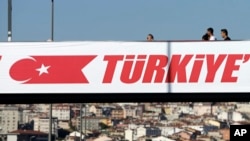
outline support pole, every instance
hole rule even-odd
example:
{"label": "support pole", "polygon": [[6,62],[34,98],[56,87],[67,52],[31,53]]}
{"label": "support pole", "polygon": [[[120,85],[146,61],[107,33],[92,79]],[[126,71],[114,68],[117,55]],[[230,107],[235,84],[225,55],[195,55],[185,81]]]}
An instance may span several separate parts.
{"label": "support pole", "polygon": [[52,104],[50,104],[49,111],[50,111],[49,118],[49,134],[48,139],[49,137],[48,141],[51,141],[52,135]]}
{"label": "support pole", "polygon": [[82,141],[82,103],[80,103],[80,141]]}
{"label": "support pole", "polygon": [[54,0],[51,0],[51,41],[54,41]]}
{"label": "support pole", "polygon": [[8,42],[11,42],[12,40],[12,0],[8,0]]}

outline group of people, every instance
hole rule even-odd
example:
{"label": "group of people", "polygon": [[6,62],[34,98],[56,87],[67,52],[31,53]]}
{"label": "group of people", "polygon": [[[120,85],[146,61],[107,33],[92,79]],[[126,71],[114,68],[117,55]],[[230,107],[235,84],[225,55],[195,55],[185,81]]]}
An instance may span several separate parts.
{"label": "group of people", "polygon": [[[215,36],[214,37],[214,32],[213,28],[209,27],[211,28],[208,28],[206,33],[202,36],[202,40],[208,41],[209,40],[217,40]],[[227,29],[221,29],[221,37],[225,40],[230,40],[232,39],[228,36],[228,32]]]}
{"label": "group of people", "polygon": [[[212,27],[210,27],[206,30],[208,31],[202,36],[202,40],[206,41],[213,40],[217,40],[217,39],[214,35],[214,31]],[[228,32],[227,29],[221,29],[221,37],[225,40],[230,40],[232,39],[228,36]],[[148,34],[147,37],[147,41],[154,41],[154,37],[153,34]]]}

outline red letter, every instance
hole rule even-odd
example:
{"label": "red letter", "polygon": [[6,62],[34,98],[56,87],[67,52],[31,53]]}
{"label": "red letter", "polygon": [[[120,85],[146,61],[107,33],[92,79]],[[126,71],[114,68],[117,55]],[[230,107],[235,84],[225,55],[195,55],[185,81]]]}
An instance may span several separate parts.
{"label": "red letter", "polygon": [[[147,55],[140,55],[139,54],[138,59],[145,59],[143,60],[137,60],[134,67],[134,71],[133,72],[132,69],[134,62],[133,64],[135,56],[136,55],[129,55],[125,57],[127,58],[125,59],[133,59],[131,60],[125,60],[125,62],[121,73],[121,77],[120,78],[122,82],[127,83],[134,83],[138,81],[141,77],[142,72],[144,67],[146,56]],[[132,74],[131,79],[130,77],[132,71]]]}
{"label": "red letter", "polygon": [[214,63],[214,55],[207,55],[207,74],[205,83],[206,82],[213,82],[214,80],[215,75],[218,69],[224,60],[227,55],[223,54],[224,55],[219,55],[216,61]]}
{"label": "red letter", "polygon": [[244,57],[243,56],[242,54],[231,54],[233,55],[228,55],[228,57],[225,67],[222,78],[221,82],[237,82],[237,78],[239,77],[233,77],[232,74],[234,70],[239,70],[240,66],[241,65],[237,65],[235,64],[236,60],[240,60]]}
{"label": "red letter", "polygon": [[193,56],[194,55],[185,55],[183,59],[181,61],[181,55],[173,55],[171,61],[169,68],[167,77],[166,82],[174,82],[176,76],[177,74],[178,78],[177,81],[180,82],[187,82],[186,73],[186,66],[189,62]]}
{"label": "red letter", "polygon": [[0,56],[0,61],[2,57],[3,56]]}
{"label": "red letter", "polygon": [[116,66],[117,62],[124,59],[122,58],[125,56],[121,55],[109,55],[111,56],[106,56],[104,57],[104,61],[108,61],[107,67],[104,75],[103,82],[104,83],[111,83],[112,81]]}
{"label": "red letter", "polygon": [[250,58],[250,54],[245,54],[244,56],[243,63],[244,63],[248,62]]}
{"label": "red letter", "polygon": [[154,82],[156,83],[160,83],[162,82],[164,77],[165,71],[166,68],[163,67],[166,67],[168,61],[168,57],[164,55],[150,55],[145,72],[143,80],[143,83],[149,83],[153,80],[152,79],[155,71],[156,73]]}
{"label": "red letter", "polygon": [[198,81],[202,67],[203,63],[203,58],[204,60],[205,55],[199,54],[196,55],[197,60],[195,60],[192,71],[191,73],[189,82],[194,82],[192,83],[197,82],[198,82]]}

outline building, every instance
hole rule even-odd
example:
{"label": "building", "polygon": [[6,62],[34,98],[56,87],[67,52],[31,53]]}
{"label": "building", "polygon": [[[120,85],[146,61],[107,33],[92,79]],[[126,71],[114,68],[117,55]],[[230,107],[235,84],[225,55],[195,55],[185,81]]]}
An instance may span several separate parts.
{"label": "building", "polygon": [[125,140],[132,141],[133,141],[133,130],[129,129],[128,129],[126,130],[125,131]]}
{"label": "building", "polygon": [[[48,134],[43,132],[30,130],[16,130],[14,131],[13,131],[7,134],[7,141],[47,141],[48,139]],[[55,137],[53,136],[52,135],[52,140],[50,141],[55,141]]]}
{"label": "building", "polygon": [[146,136],[150,137],[154,137],[161,136],[161,130],[159,128],[153,127],[146,127]]}
{"label": "building", "polygon": [[183,129],[182,129],[175,127],[159,127],[161,131],[161,135],[163,136],[167,136],[180,132],[185,130]]}
{"label": "building", "polygon": [[140,103],[137,107],[136,114],[137,117],[142,117],[143,115],[144,110],[145,112],[145,105],[141,104]]}
{"label": "building", "polygon": [[245,121],[245,119],[242,114],[242,113],[231,111],[229,111],[228,114],[228,120],[231,121],[237,122],[241,121]]}
{"label": "building", "polygon": [[191,139],[191,137],[192,133],[184,131],[182,131],[176,134],[183,140],[187,140]]}
{"label": "building", "polygon": [[[191,114],[194,114],[195,111],[188,105],[190,104],[180,104],[176,110],[177,110],[177,113]],[[197,111],[199,112],[201,111]],[[201,113],[197,113],[199,114]]]}
{"label": "building", "polygon": [[80,141],[80,136],[82,136],[82,141],[84,139],[84,135],[82,135],[84,134],[80,135],[80,132],[75,131],[71,133],[66,137],[66,139],[64,140],[69,141]]}
{"label": "building", "polygon": [[145,111],[144,113],[143,111],[143,116],[141,118],[144,120],[158,120],[159,116],[159,113],[155,113],[154,111]]}
{"label": "building", "polygon": [[250,105],[250,103],[237,103],[239,104],[235,105],[236,111],[238,112],[249,113]]}
{"label": "building", "polygon": [[58,122],[58,124],[59,128],[68,129],[70,128],[69,123],[69,121],[62,121],[62,120]]}
{"label": "building", "polygon": [[222,121],[227,120],[228,120],[228,112],[223,111],[221,112],[217,115],[217,119]]}
{"label": "building", "polygon": [[162,113],[163,109],[162,111],[163,107],[163,105],[157,104],[151,104],[150,107],[150,111],[152,111],[159,114],[160,113]]}
{"label": "building", "polygon": [[194,113],[199,116],[206,114],[210,114],[214,115],[218,113],[223,106],[222,106],[218,104],[214,104],[213,102],[206,102],[202,103],[195,103],[193,107]]}
{"label": "building", "polygon": [[46,113],[50,112],[49,111],[49,104],[36,104],[36,106],[37,112]]}
{"label": "building", "polygon": [[23,117],[23,122],[26,123],[30,122],[33,118],[38,116],[40,114],[37,112],[35,112],[31,110],[23,110],[23,115],[22,113]]}
{"label": "building", "polygon": [[109,137],[110,137],[114,139],[120,139],[125,137],[125,134],[124,129],[116,129],[118,130],[113,130],[109,131],[109,135],[108,133]]}
{"label": "building", "polygon": [[22,110],[19,108],[15,106],[6,106],[2,108],[2,111],[0,117],[1,118],[0,121],[1,122],[0,125],[0,133],[4,133],[4,134],[18,129],[18,124],[23,122],[22,119]]}
{"label": "building", "polygon": [[176,141],[171,139],[170,139],[164,136],[160,136],[152,138],[152,141]]}
{"label": "building", "polygon": [[71,105],[70,113],[70,117],[72,121],[72,118],[75,118],[80,115],[80,107],[75,104],[72,106]]}
{"label": "building", "polygon": [[[201,134],[205,133],[204,132],[204,123],[200,124],[202,125],[188,125],[185,127],[184,125],[184,127],[187,131],[198,132]],[[182,128],[183,128],[183,127],[182,126]]]}
{"label": "building", "polygon": [[[48,133],[49,133],[49,117],[35,117],[37,118],[33,118],[34,122],[34,130],[43,132]],[[54,134],[57,138],[58,136],[58,119],[57,117],[53,117],[52,120],[52,134]]]}
{"label": "building", "polygon": [[170,115],[174,112],[171,110],[174,110],[170,107],[166,107],[164,108],[163,109],[165,114],[168,115]]}
{"label": "building", "polygon": [[124,109],[118,106],[112,110],[111,115],[112,119],[124,119],[125,117]]}
{"label": "building", "polygon": [[56,105],[52,107],[52,115],[53,117],[57,117],[59,121],[60,120],[65,120],[63,121],[68,120],[69,122],[70,118],[70,107],[69,105],[65,105],[61,104],[62,105]]}
{"label": "building", "polygon": [[208,132],[208,136],[212,137],[217,140],[224,138],[223,137],[221,133],[221,132],[218,131],[220,130],[215,130],[217,131],[212,131]]}
{"label": "building", "polygon": [[135,133],[136,137],[137,138],[147,135],[146,134],[146,128],[142,127],[140,127],[136,129],[136,135]]}
{"label": "building", "polygon": [[[99,123],[100,123],[106,120],[109,121],[111,121],[107,118],[103,117],[83,117],[82,120],[82,131],[85,131],[85,126],[86,128],[86,130],[91,130],[89,131],[98,130],[100,129]],[[80,129],[80,125],[81,121],[80,122],[80,117],[78,117],[77,124],[77,128]],[[109,123],[108,123],[109,125],[111,124]]]}
{"label": "building", "polygon": [[103,116],[103,111],[102,107],[101,107],[97,105],[93,105],[89,107],[89,111],[90,113],[95,115],[97,117],[103,117],[104,115]]}
{"label": "building", "polygon": [[151,107],[152,109],[151,104],[152,103],[144,103],[145,109],[145,111],[151,111]]}
{"label": "building", "polygon": [[97,138],[92,141],[112,141],[112,138],[111,138],[104,134],[102,134]]}
{"label": "building", "polygon": [[129,123],[128,125],[128,129],[133,129],[131,130],[138,128],[140,126],[134,123]]}
{"label": "building", "polygon": [[208,125],[214,126],[220,128],[221,124],[219,121],[210,119],[209,120],[205,120],[204,123]]}
{"label": "building", "polygon": [[137,111],[136,106],[126,105],[124,106],[125,112],[125,117],[131,117],[135,118],[136,116],[136,109]]}
{"label": "building", "polygon": [[228,141],[230,140],[230,129],[223,129],[219,131],[221,133],[223,140]]}

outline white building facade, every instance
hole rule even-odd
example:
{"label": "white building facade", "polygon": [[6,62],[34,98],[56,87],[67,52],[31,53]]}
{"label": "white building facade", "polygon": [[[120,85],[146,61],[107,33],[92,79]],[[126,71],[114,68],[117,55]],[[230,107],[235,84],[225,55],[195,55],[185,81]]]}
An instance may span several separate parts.
{"label": "white building facade", "polygon": [[[34,130],[37,131],[48,133],[49,133],[49,118],[47,117],[35,117],[37,118],[33,118],[34,122]],[[57,117],[53,117],[52,120],[52,134],[54,134],[57,138],[58,136],[58,119]]]}
{"label": "white building facade", "polygon": [[64,120],[65,122],[65,120],[69,121],[70,119],[70,106],[68,105],[55,105],[57,106],[53,106],[52,111],[52,115],[53,117],[57,117],[59,121],[60,120]]}
{"label": "white building facade", "polygon": [[3,107],[0,117],[1,117],[0,122],[1,122],[0,125],[0,129],[1,127],[0,133],[4,133],[5,134],[7,133],[18,129],[18,124],[21,123],[22,123],[22,113],[21,109],[17,108],[19,107],[13,106],[7,106]]}
{"label": "white building facade", "polygon": [[125,129],[125,140],[132,141],[133,141],[133,131],[131,129],[127,129],[126,131]]}

